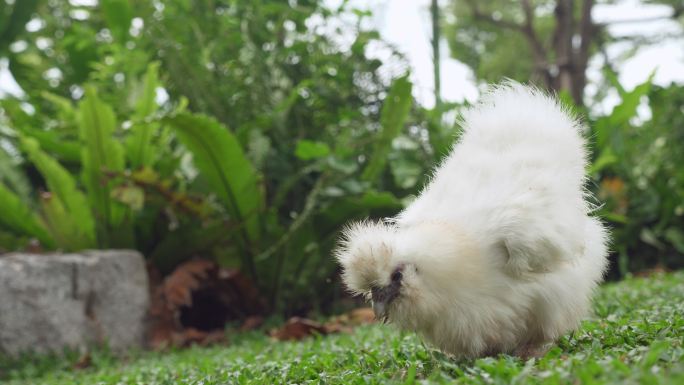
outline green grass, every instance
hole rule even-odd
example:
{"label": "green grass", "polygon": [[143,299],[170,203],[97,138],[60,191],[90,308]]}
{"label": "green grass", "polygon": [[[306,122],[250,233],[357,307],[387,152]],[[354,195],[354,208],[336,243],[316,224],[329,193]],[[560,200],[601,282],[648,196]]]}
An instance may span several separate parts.
{"label": "green grass", "polygon": [[344,384],[410,384],[417,383],[498,384],[654,384],[661,383],[684,384],[684,272],[643,278],[635,278],[604,286],[596,299],[595,316],[583,323],[581,330],[564,338],[543,358],[526,362],[507,355],[468,361],[455,361],[425,346],[413,334],[403,334],[388,326],[376,325],[357,328],[354,334],[311,338],[300,342],[275,342],[258,332],[230,336],[233,342],[229,347],[195,348],[165,353],[139,352],[121,360],[104,353],[93,354],[93,366],[80,370],[72,369],[74,357],[68,356],[60,359],[47,357],[0,362],[0,378],[8,384],[152,384],[279,384],[283,383]]}

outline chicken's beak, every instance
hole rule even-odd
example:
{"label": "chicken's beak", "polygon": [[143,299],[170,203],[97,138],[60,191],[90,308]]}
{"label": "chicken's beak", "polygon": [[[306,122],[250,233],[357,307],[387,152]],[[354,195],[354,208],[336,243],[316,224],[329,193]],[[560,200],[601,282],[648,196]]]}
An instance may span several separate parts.
{"label": "chicken's beak", "polygon": [[387,323],[388,319],[388,316],[386,303],[379,301],[373,301],[372,303],[372,307],[374,312],[375,318],[383,323]]}
{"label": "chicken's beak", "polygon": [[383,323],[387,323],[389,320],[389,308],[392,302],[399,296],[400,282],[396,282],[381,288],[373,288],[371,291],[372,306],[374,311],[375,318]]}

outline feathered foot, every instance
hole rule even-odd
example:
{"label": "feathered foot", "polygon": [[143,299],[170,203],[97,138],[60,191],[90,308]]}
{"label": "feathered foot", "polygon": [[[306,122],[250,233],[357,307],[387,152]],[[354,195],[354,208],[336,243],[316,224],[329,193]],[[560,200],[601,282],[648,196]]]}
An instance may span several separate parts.
{"label": "feathered foot", "polygon": [[514,355],[526,361],[532,358],[540,358],[544,356],[548,351],[552,345],[551,343],[544,343],[540,344],[527,344],[519,347],[515,350]]}

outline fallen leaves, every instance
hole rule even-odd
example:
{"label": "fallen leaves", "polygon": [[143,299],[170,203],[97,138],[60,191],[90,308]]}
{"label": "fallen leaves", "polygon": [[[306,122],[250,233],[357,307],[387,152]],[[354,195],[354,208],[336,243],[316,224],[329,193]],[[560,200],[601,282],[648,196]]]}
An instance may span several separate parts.
{"label": "fallen leaves", "polygon": [[330,319],[327,323],[320,323],[309,319],[298,317],[291,317],[281,328],[273,329],[268,333],[273,339],[281,341],[299,340],[312,335],[324,335],[336,333],[352,333],[352,327],[375,322],[373,311],[369,308],[360,308]]}
{"label": "fallen leaves", "polygon": [[660,275],[671,272],[667,267],[662,265],[663,264],[657,264],[651,268],[639,271],[634,273],[634,276],[639,277],[645,278],[648,277],[655,275]]}
{"label": "fallen leaves", "polygon": [[327,334],[327,331],[324,325],[312,320],[298,317],[291,317],[282,327],[273,330],[269,333],[272,338],[282,341],[293,340],[299,340],[305,337],[315,334]]}
{"label": "fallen leaves", "polygon": [[90,353],[86,352],[86,353],[82,354],[77,361],[73,363],[72,368],[74,370],[82,370],[88,368],[92,366],[92,357]]}
{"label": "fallen leaves", "polygon": [[219,267],[214,261],[203,259],[193,259],[180,265],[169,275],[162,280],[150,270],[151,282],[156,282],[153,286],[152,298],[150,310],[150,324],[147,343],[154,349],[161,349],[171,346],[207,345],[226,342],[224,327],[227,322],[239,320],[249,316],[255,316],[263,313],[264,304],[256,288],[249,279],[236,270]]}
{"label": "fallen leaves", "polygon": [[167,302],[167,306],[173,309],[179,308],[182,306],[192,306],[192,292],[198,290],[204,281],[208,280],[210,275],[217,267],[213,261],[202,259],[196,259],[187,262],[181,265],[170,275],[164,280],[163,287],[163,293]]}
{"label": "fallen leaves", "polygon": [[256,329],[262,325],[265,319],[261,316],[250,316],[245,319],[241,326],[239,330],[242,332],[250,331]]}
{"label": "fallen leaves", "polygon": [[206,346],[220,344],[224,344],[228,342],[226,335],[224,330],[204,331],[193,328],[185,328],[182,333],[174,335],[175,340],[173,345],[185,347],[193,345]]}
{"label": "fallen leaves", "polygon": [[[178,347],[186,347],[192,345],[207,345],[228,343],[224,327],[227,322],[242,320],[239,332],[253,331],[263,325],[265,306],[255,285],[245,276],[235,269],[222,268],[212,261],[204,259],[193,259],[180,265],[164,279],[153,267],[148,266],[152,292],[148,338],[148,345],[154,349],[162,349],[173,346]],[[312,335],[326,335],[336,333],[351,333],[354,326],[376,322],[371,308],[359,308],[332,318],[324,323],[301,317],[292,317],[281,327],[270,330],[268,334],[275,340],[282,341],[299,340]]]}

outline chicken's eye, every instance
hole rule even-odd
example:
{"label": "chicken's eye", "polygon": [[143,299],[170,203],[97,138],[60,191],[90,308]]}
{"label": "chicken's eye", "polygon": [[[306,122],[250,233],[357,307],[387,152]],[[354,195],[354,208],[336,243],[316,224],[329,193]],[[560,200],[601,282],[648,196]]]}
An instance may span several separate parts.
{"label": "chicken's eye", "polygon": [[391,274],[390,278],[392,282],[397,282],[401,280],[402,278],[402,271],[400,270],[396,270]]}

